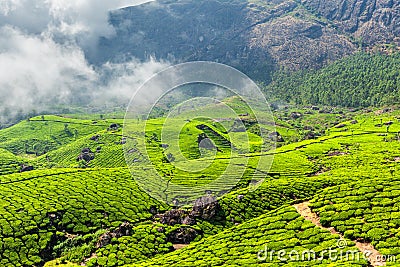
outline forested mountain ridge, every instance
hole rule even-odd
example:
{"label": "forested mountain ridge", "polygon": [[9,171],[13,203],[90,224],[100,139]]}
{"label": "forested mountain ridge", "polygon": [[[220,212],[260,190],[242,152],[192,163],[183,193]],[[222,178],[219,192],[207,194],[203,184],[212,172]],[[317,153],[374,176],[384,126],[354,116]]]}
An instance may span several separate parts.
{"label": "forested mountain ridge", "polygon": [[399,91],[400,85],[400,53],[388,55],[381,53],[372,54],[363,52],[345,58],[319,70],[309,71],[300,71],[292,73],[285,71],[280,71],[275,73],[273,82],[266,87],[266,90],[270,95],[271,100],[273,98],[296,104],[316,104],[352,107],[362,107],[392,105],[399,103],[400,99]]}
{"label": "forested mountain ridge", "polygon": [[151,57],[161,60],[167,60],[173,63],[197,60],[208,60],[222,62],[238,68],[253,78],[267,82],[271,81],[271,73],[278,67],[294,70],[319,68],[358,51],[362,47],[369,50],[382,45],[389,45],[396,49],[399,45],[399,2],[384,0],[320,1],[314,0],[226,1],[209,0],[201,1],[186,0],[176,1],[161,0],[113,11],[110,15],[110,21],[116,30],[116,36],[109,38],[102,38],[99,44],[100,51],[96,57],[90,59],[94,62],[123,61],[133,57],[146,60]]}

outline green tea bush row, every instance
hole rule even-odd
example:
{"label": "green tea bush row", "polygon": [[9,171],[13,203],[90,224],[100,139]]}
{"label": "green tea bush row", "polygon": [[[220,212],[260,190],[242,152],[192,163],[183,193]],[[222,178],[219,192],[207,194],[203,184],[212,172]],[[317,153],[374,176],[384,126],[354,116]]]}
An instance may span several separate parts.
{"label": "green tea bush row", "polygon": [[141,225],[133,228],[133,235],[113,239],[111,244],[96,250],[94,255],[97,255],[87,262],[87,267],[96,266],[109,266],[107,267],[120,266],[143,261],[158,255],[166,254],[174,250],[172,243],[168,242],[167,241],[166,233],[163,225],[151,224],[153,225]]}
{"label": "green tea bush row", "polygon": [[[135,224],[153,218],[150,212],[152,205],[160,210],[167,208],[143,193],[138,187],[128,171],[124,169],[108,169],[87,171],[67,170],[51,170],[45,170],[32,172],[32,178],[8,183],[0,184],[0,257],[2,266],[16,266],[20,265],[31,266],[51,259],[52,249],[65,239],[56,233],[62,232],[74,235],[90,234],[102,229],[119,226],[122,222],[129,222]],[[1,177],[5,180],[13,180],[14,175]]]}
{"label": "green tea bush row", "polygon": [[[313,266],[317,265],[342,266],[368,266],[367,262],[362,259],[358,262],[344,259],[333,261],[327,257],[323,257],[316,261],[310,260],[310,261],[294,258],[287,257],[286,261],[279,257],[276,253],[272,253],[272,260],[269,253],[266,258],[263,258],[266,246],[268,252],[283,250],[289,254],[293,249],[301,255],[303,251],[309,251],[314,250],[317,254],[330,248],[336,248],[339,236],[335,235],[314,225],[300,216],[293,207],[285,206],[281,208],[210,237],[204,239],[178,251],[130,266],[165,266],[169,265],[176,266],[217,266],[221,265],[238,266],[253,266],[257,265],[274,266]],[[357,250],[352,242],[348,241],[349,246],[343,251],[353,250]]]}
{"label": "green tea bush row", "polygon": [[311,206],[314,211],[320,216],[322,224],[327,227],[331,226],[348,238],[355,240],[362,240],[372,243],[382,254],[400,257],[400,177],[396,177],[385,179],[372,179],[367,182],[359,182],[342,185],[325,190],[314,199]]}
{"label": "green tea bush row", "polygon": [[66,144],[70,143],[82,137],[107,128],[107,126],[100,124],[95,124],[91,121],[76,120],[57,116],[45,116],[43,121],[41,117],[37,117],[28,121],[23,121],[9,128],[0,131],[0,147],[8,150],[15,154],[33,154],[40,155],[61,147]]}

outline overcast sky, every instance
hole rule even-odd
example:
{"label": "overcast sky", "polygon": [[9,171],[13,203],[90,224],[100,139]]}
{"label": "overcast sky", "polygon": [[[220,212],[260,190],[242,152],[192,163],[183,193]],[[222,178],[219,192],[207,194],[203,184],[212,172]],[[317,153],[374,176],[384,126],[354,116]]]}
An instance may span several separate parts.
{"label": "overcast sky", "polygon": [[50,104],[67,104],[81,99],[98,103],[115,98],[122,99],[129,99],[137,87],[152,75],[168,65],[164,62],[157,62],[153,60],[146,62],[140,62],[135,60],[122,64],[107,63],[102,66],[96,68],[87,63],[84,50],[95,49],[99,36],[112,37],[115,32],[112,26],[108,22],[108,12],[118,8],[140,4],[149,1],[139,0],[0,0],[0,122],[5,117],[4,108],[14,111],[47,110]]}

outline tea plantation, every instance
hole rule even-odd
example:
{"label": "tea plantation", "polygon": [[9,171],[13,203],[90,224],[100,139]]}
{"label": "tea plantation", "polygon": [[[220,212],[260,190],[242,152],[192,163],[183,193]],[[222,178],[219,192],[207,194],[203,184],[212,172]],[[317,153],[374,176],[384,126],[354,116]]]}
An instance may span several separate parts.
{"label": "tea plantation", "polygon": [[20,165],[24,163],[24,159],[18,157],[6,150],[2,149],[0,149],[0,174],[2,175],[14,173],[19,172],[20,168]]}
{"label": "tea plantation", "polygon": [[[176,252],[131,266],[219,266],[223,265],[232,266],[253,266],[257,265],[268,266],[312,266],[316,265],[325,266],[367,266],[366,260],[356,261],[339,261],[332,263],[327,256],[326,258],[320,256],[315,260],[306,261],[308,256],[304,258],[304,262],[300,263],[301,257],[294,253],[290,256],[291,251],[296,251],[302,256],[304,252],[313,251],[317,254],[332,247],[335,248],[340,237],[333,235],[330,232],[322,230],[300,216],[294,208],[285,206],[281,208],[257,218],[249,221],[213,236],[202,240]],[[275,253],[270,254],[268,251],[282,251],[286,251],[288,254],[279,258]],[[355,249],[350,240],[349,245],[344,252]],[[310,259],[314,259],[311,255]]]}
{"label": "tea plantation", "polygon": [[[356,242],[372,245],[380,254],[393,257],[385,265],[396,265],[400,259],[400,165],[400,111],[394,107],[377,110],[350,111],[323,107],[303,107],[276,110],[276,126],[254,124],[250,114],[241,118],[245,128],[238,130],[236,124],[228,118],[220,118],[219,122],[199,117],[188,120],[184,112],[164,126],[167,118],[156,118],[146,121],[139,119],[124,129],[122,117],[72,115],[35,117],[0,131],[0,266],[286,266],[370,266],[368,259],[341,258],[333,259],[326,254],[314,259],[305,259],[289,253],[294,250],[301,255],[312,250],[318,254],[329,249],[338,249],[338,240],[345,240],[346,246],[342,248],[343,254],[357,252]],[[146,193],[137,181],[148,179],[150,187],[155,178],[153,170],[171,184],[196,188],[217,181],[209,192],[202,192],[205,198],[217,200],[217,204],[192,202],[182,207],[166,204],[157,197],[165,192]],[[319,219],[321,227],[301,215],[292,205],[309,201],[311,209]],[[179,125],[184,125],[179,134],[179,152],[172,142],[164,143],[161,128],[168,133]],[[231,190],[215,193],[220,185],[217,180],[222,174],[228,179],[237,179],[237,183]],[[183,191],[175,191],[166,197],[184,202]],[[245,111],[234,98],[228,101],[238,110]],[[287,254],[283,255],[265,253],[266,247],[270,252],[284,250]],[[191,173],[190,165],[208,167]],[[276,140],[276,148],[262,149],[264,142],[272,145]],[[212,140],[204,148],[199,145],[204,138]],[[246,132],[249,139],[247,148],[243,141]],[[271,140],[262,140],[262,130]],[[182,155],[190,161],[180,160]]]}

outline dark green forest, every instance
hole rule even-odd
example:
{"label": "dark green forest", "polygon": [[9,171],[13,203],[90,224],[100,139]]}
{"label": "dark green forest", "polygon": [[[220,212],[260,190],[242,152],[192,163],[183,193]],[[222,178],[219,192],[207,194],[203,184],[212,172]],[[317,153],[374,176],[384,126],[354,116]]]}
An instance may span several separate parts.
{"label": "dark green forest", "polygon": [[354,55],[347,57],[319,70],[311,70],[292,73],[282,70],[275,73],[274,77],[274,81],[265,88],[268,95],[273,99],[279,99],[289,103],[298,104],[305,104],[353,107],[364,107],[389,105],[399,103],[400,75],[400,53],[389,55],[379,53],[373,54],[361,52]]}

